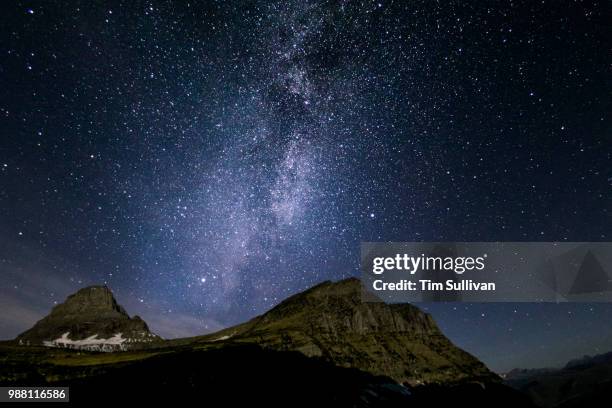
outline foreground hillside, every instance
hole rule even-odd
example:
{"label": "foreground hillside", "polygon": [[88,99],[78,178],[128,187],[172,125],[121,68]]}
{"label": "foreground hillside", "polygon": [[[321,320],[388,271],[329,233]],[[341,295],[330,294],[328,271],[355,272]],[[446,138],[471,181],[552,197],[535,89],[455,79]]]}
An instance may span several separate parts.
{"label": "foreground hillside", "polygon": [[18,386],[35,385],[70,386],[72,401],[88,402],[94,394],[97,401],[111,400],[118,395],[138,401],[165,398],[219,398],[227,402],[293,403],[323,404],[332,401],[342,406],[404,406],[408,402],[415,406],[461,401],[479,405],[525,406],[530,402],[521,394],[501,384],[499,377],[491,372],[479,360],[453,345],[440,331],[431,317],[412,305],[391,305],[361,302],[361,283],[356,278],[337,282],[325,282],[287,299],[266,313],[240,325],[206,336],[164,341],[149,333],[145,323],[128,315],[117,303],[107,287],[93,287],[82,289],[14,341],[0,344],[0,384]]}
{"label": "foreground hillside", "polygon": [[298,352],[280,352],[249,345],[222,345],[171,347],[159,350],[109,353],[55,349],[40,347],[18,347],[11,345],[0,345],[0,385],[5,386],[70,386],[72,401],[78,403],[112,403],[116,401],[139,403],[182,400],[221,401],[226,404],[323,406],[333,402],[336,406],[370,407],[426,406],[468,401],[473,406],[529,406],[529,401],[521,394],[497,383],[484,385],[472,383],[410,387],[401,386],[388,377],[377,376],[355,369],[338,367],[319,358],[309,358]]}

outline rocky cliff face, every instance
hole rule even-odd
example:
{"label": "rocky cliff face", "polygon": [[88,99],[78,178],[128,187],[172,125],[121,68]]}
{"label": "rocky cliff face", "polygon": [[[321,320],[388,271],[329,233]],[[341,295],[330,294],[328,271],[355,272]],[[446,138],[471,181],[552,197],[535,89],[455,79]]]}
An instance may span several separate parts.
{"label": "rocky cliff face", "polygon": [[161,339],[150,332],[145,322],[138,316],[130,317],[123,308],[118,304],[109,288],[105,286],[90,286],[82,289],[67,298],[65,302],[54,307],[51,313],[36,323],[32,328],[21,334],[16,339],[19,344],[32,345],[43,345],[51,347],[60,347],[104,351],[124,350],[141,346]]}
{"label": "rocky cliff face", "polygon": [[221,331],[203,340],[212,341],[255,342],[262,346],[278,350],[295,350],[307,355],[320,357],[342,367],[352,367],[377,375],[388,376],[400,383],[412,385],[424,383],[447,383],[471,381],[498,382],[499,378],[477,359],[454,345],[442,334],[431,317],[414,306],[407,304],[364,303],[361,299],[361,282],[356,279],[348,279],[337,283],[326,282],[289,298],[266,313],[244,324]]}

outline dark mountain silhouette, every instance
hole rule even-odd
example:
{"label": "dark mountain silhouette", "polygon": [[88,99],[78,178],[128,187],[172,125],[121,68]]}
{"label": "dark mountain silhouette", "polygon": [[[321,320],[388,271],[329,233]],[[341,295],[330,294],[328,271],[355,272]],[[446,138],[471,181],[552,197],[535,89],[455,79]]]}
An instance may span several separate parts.
{"label": "dark mountain silhouette", "polygon": [[554,407],[606,407],[610,405],[610,396],[612,388],[612,352],[591,357],[587,356],[569,362],[561,369],[512,370],[505,378],[506,384],[530,396],[537,405],[547,408]]}
{"label": "dark mountain silhouette", "polygon": [[123,308],[118,304],[109,288],[105,286],[91,286],[82,289],[67,298],[65,302],[54,307],[49,315],[40,320],[30,329],[18,336],[16,340],[23,345],[40,345],[102,351],[124,350],[140,346],[161,339],[149,331],[147,324],[138,316],[130,317]]}
{"label": "dark mountain silhouette", "polygon": [[338,367],[317,357],[307,357],[298,352],[281,352],[246,344],[233,344],[220,347],[176,347],[164,350],[109,353],[77,352],[72,350],[0,345],[0,386],[70,386],[70,401],[78,405],[92,402],[108,404],[130,403],[158,405],[162,403],[191,403],[197,401],[204,405],[243,406],[318,406],[361,407],[424,407],[468,404],[472,407],[531,407],[529,400],[521,393],[499,383],[473,383],[441,384],[407,387],[398,384],[388,377],[374,375],[355,369]]}

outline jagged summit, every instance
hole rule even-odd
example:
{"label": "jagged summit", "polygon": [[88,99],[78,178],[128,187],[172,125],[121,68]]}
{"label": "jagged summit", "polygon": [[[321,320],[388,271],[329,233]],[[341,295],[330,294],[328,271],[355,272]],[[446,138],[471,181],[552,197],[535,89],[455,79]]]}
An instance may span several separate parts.
{"label": "jagged summit", "polygon": [[288,298],[267,312],[245,323],[205,337],[202,341],[222,341],[253,342],[265,347],[281,350],[295,350],[307,355],[320,357],[342,367],[351,367],[375,374],[388,376],[401,383],[411,384],[441,382],[482,381],[499,381],[498,377],[476,358],[452,344],[440,331],[431,316],[410,304],[387,304],[380,302],[363,302],[361,282],[354,277],[336,282],[327,281]]}
{"label": "jagged summit", "polygon": [[413,334],[421,334],[438,331],[437,327],[431,316],[410,305],[387,305],[383,303],[363,303],[362,298],[362,289],[360,280],[353,277],[336,282],[326,281],[287,299],[263,315],[257,323],[257,326],[287,318],[296,319],[302,324],[306,323],[312,328],[316,327],[320,332],[330,336],[343,336],[347,333],[363,334],[385,332],[409,332]]}
{"label": "jagged summit", "polygon": [[65,302],[54,307],[52,314],[60,314],[66,317],[75,315],[81,317],[84,315],[103,313],[103,317],[117,317],[115,316],[129,317],[124,308],[117,303],[110,289],[104,285],[95,285],[80,289],[76,293],[69,295]]}
{"label": "jagged summit", "polygon": [[101,286],[97,285],[84,288],[69,296],[66,301],[54,307],[49,315],[40,320],[30,329],[19,335],[16,339],[20,344],[43,345],[54,347],[63,347],[105,351],[124,350],[160,339],[150,332],[146,323],[138,316],[130,317],[122,306],[118,304],[111,291],[107,286]]}

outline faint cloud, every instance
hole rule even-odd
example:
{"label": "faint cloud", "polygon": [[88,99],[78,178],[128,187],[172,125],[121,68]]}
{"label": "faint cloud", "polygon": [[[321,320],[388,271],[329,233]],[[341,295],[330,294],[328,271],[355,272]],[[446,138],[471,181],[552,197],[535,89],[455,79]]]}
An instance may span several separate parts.
{"label": "faint cloud", "polygon": [[197,336],[214,332],[224,328],[220,323],[210,319],[203,319],[185,314],[176,313],[164,314],[154,314],[144,313],[141,316],[147,323],[151,331],[166,339]]}

